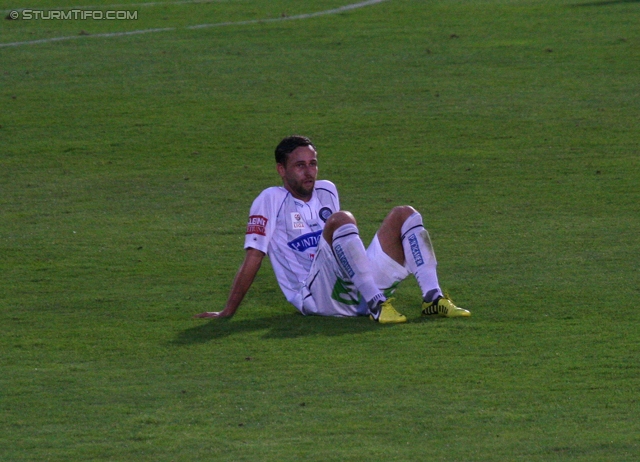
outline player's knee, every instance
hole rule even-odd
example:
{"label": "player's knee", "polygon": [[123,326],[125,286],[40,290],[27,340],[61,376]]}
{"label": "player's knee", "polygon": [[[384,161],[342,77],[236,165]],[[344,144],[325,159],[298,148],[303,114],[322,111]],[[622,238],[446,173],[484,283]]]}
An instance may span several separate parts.
{"label": "player's knee", "polygon": [[417,212],[412,206],[407,205],[405,206],[396,206],[389,212],[378,231],[378,235],[388,237],[392,239],[396,239],[400,236],[402,227],[409,218]]}
{"label": "player's knee", "polygon": [[392,220],[400,222],[403,222],[407,219],[412,215],[418,211],[415,208],[409,205],[402,206],[397,206],[393,208],[389,214]]}
{"label": "player's knee", "polygon": [[349,224],[357,225],[355,218],[351,212],[345,211],[339,211],[334,213],[327,219],[323,233],[323,236],[327,242],[331,244],[333,239],[333,235],[335,231],[339,228],[344,225]]}
{"label": "player's knee", "polygon": [[335,229],[345,224],[357,224],[355,218],[351,212],[347,211],[339,211],[334,213],[328,218],[326,223],[326,227],[332,227]]}

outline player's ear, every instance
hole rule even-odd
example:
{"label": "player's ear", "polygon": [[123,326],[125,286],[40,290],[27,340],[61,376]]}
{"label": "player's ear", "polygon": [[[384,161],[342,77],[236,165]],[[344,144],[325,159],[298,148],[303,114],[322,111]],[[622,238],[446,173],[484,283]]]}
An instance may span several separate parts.
{"label": "player's ear", "polygon": [[278,163],[276,164],[277,170],[278,172],[281,177],[284,177],[285,173],[285,167],[282,163]]}

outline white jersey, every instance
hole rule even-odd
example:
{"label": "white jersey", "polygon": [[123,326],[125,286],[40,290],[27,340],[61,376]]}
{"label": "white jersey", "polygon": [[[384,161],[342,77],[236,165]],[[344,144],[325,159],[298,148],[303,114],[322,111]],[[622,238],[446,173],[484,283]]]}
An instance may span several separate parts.
{"label": "white jersey", "polygon": [[244,249],[253,248],[268,254],[278,282],[287,300],[299,310],[302,306],[301,290],[309,273],[325,223],[331,214],[340,210],[338,194],[334,184],[325,180],[317,180],[312,197],[308,202],[296,199],[283,187],[271,187],[264,190],[253,202],[247,227]]}

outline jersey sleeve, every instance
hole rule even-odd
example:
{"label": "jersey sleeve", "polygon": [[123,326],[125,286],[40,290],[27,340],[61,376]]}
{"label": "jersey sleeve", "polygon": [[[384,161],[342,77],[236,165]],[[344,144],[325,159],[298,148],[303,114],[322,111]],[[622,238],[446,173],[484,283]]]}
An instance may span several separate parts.
{"label": "jersey sleeve", "polygon": [[244,248],[254,248],[266,254],[275,228],[276,214],[274,210],[274,202],[270,196],[269,190],[265,190],[255,199],[251,207],[246,231]]}
{"label": "jersey sleeve", "polygon": [[326,180],[318,180],[316,184],[316,188],[327,191],[330,195],[335,209],[333,212],[341,211],[338,192],[335,184],[330,181]]}

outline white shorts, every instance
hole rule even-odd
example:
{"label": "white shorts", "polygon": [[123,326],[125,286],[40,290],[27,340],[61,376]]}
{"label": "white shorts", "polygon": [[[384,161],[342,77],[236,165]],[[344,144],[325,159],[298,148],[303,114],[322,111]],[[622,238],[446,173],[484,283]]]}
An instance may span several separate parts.
{"label": "white shorts", "polygon": [[[300,311],[305,315],[338,316],[351,316],[368,315],[367,303],[355,288],[354,284],[338,263],[335,257],[331,246],[321,236],[309,275],[302,290],[303,307]],[[410,274],[408,270],[390,257],[382,250],[377,233],[366,251],[368,257],[372,265],[372,270],[375,283],[387,298],[391,296],[400,282]]]}

